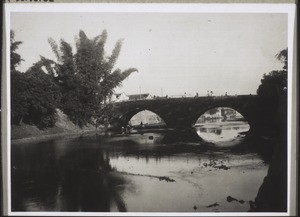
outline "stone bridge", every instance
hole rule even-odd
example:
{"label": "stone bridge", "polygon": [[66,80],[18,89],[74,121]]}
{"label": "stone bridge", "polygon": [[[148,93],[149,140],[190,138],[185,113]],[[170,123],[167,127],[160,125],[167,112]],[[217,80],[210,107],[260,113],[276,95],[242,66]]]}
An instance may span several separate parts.
{"label": "stone bridge", "polygon": [[239,95],[237,96],[208,97],[182,98],[162,98],[147,100],[125,101],[123,102],[111,103],[112,107],[112,113],[113,115],[110,122],[113,128],[120,128],[127,125],[130,119],[136,114],[141,111],[146,110],[152,111],[161,117],[165,122],[168,128],[179,129],[188,129],[192,127],[200,116],[207,111],[213,108],[220,107],[229,107],[239,112],[248,122],[251,129],[259,130],[268,126],[272,126],[277,110],[276,112],[277,105],[268,99],[262,99],[255,95]]}

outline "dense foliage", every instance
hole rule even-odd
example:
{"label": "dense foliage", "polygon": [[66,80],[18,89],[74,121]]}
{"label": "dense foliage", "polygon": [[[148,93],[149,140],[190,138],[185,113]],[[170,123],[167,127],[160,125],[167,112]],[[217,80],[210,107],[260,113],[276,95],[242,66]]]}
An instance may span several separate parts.
{"label": "dense foliage", "polygon": [[116,44],[110,56],[106,56],[104,48],[107,38],[107,33],[105,29],[101,35],[96,36],[95,38],[89,39],[83,31],[79,31],[79,35],[76,41],[76,53],[73,54],[71,45],[63,40],[60,40],[59,47],[54,40],[50,38],[49,42],[56,56],[57,60],[55,64],[55,70],[56,74],[55,78],[60,88],[62,95],[62,99],[60,107],[76,125],[82,126],[94,120],[103,120],[101,108],[103,103],[105,104],[106,100],[113,92],[114,88],[120,85],[123,80],[129,76],[133,72],[138,70],[134,68],[130,68],[124,71],[118,69],[114,69],[115,64],[120,53],[122,45],[122,40],[119,40]]}
{"label": "dense foliage", "polygon": [[16,53],[16,51],[18,48],[21,43],[22,45],[22,42],[20,41],[15,41],[15,35],[13,31],[11,31],[10,34],[10,59],[11,63],[10,67],[11,71],[16,71],[16,68],[19,64],[20,66],[21,61],[24,61],[18,53]]}
{"label": "dense foliage", "polygon": [[287,92],[287,68],[288,54],[287,56],[288,51],[287,48],[278,53],[276,56],[277,59],[283,63],[283,67],[282,70],[274,70],[267,74],[264,74],[263,78],[261,79],[261,83],[257,90],[257,93],[259,96],[273,98],[273,99],[277,99],[282,95],[286,94]]}
{"label": "dense foliage", "polygon": [[102,34],[90,39],[81,30],[76,41],[76,52],[74,55],[71,45],[63,40],[58,44],[50,37],[49,42],[56,57],[56,62],[43,57],[23,74],[15,70],[22,60],[20,55],[15,52],[18,47],[22,42],[15,41],[13,31],[11,39],[11,61],[12,117],[13,123],[17,124],[21,121],[34,124],[41,128],[46,127],[52,127],[55,123],[55,109],[60,108],[70,119],[74,123],[82,127],[88,123],[100,124],[107,121],[110,109],[106,105],[106,99],[113,94],[114,88],[121,85],[122,81],[126,78],[133,72],[138,70],[134,68],[130,68],[124,71],[114,68],[122,47],[122,40],[117,41],[111,55],[107,56],[104,49],[107,38],[107,33],[105,29]]}
{"label": "dense foliage", "polygon": [[11,53],[11,106],[12,124],[18,124],[22,121],[29,124],[34,124],[40,128],[51,127],[55,124],[55,110],[59,104],[60,100],[60,94],[59,89],[54,80],[52,74],[46,74],[42,66],[49,66],[50,62],[43,57],[23,74],[15,69],[20,63],[22,59],[16,51],[21,42],[15,42],[13,31],[11,34],[11,42],[12,46]]}

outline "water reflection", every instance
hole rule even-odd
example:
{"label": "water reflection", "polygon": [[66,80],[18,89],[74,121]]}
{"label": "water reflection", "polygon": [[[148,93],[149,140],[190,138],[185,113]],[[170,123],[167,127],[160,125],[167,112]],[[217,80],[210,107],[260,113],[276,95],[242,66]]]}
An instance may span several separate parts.
{"label": "water reflection", "polygon": [[245,134],[249,131],[250,127],[244,118],[240,113],[233,109],[225,107],[217,107],[209,110],[200,116],[195,125],[195,129],[198,135],[204,140],[208,142],[214,143],[216,146],[223,147],[233,146],[238,144],[242,141]]}
{"label": "water reflection", "polygon": [[[258,149],[251,148],[253,143],[265,146],[266,141],[248,141],[243,143],[242,148],[217,149],[208,145],[199,138],[195,132],[180,132],[151,133],[124,135],[113,135],[109,136],[93,135],[72,139],[58,139],[46,142],[26,144],[12,145],[12,207],[13,211],[136,211],[154,211],[158,212],[167,211],[205,212],[210,211],[248,211],[250,207],[248,202],[254,199],[267,171],[268,167],[265,155],[271,154],[270,150],[263,153]],[[228,201],[228,196],[238,199]],[[219,205],[210,206],[216,203]],[[245,203],[240,203],[241,199]]]}
{"label": "water reflection", "polygon": [[[28,144],[23,147],[16,147],[12,152],[13,156],[12,185],[14,189],[12,192],[12,203],[14,211],[30,210],[35,211],[39,210],[50,211],[56,210],[65,211],[110,211],[112,206],[116,206],[118,211],[127,211],[124,203],[120,195],[122,192],[125,181],[123,177],[111,173],[112,169],[109,160],[109,154],[104,152],[100,149],[93,147],[85,147],[76,140],[70,141],[53,141],[46,143],[40,143],[33,145]],[[64,155],[59,150],[65,150]]]}
{"label": "water reflection", "polygon": [[198,135],[204,140],[208,142],[211,142],[219,146],[225,147],[229,146],[233,146],[241,142],[245,136],[246,132],[248,132],[250,128],[249,124],[246,122],[241,121],[235,122],[229,122],[223,121],[225,122],[216,122],[204,123],[200,126],[196,126],[195,129]]}

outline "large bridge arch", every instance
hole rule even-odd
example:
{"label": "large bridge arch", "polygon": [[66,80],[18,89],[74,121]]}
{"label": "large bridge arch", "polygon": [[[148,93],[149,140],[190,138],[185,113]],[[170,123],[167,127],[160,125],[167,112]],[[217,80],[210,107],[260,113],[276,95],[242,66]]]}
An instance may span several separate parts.
{"label": "large bridge arch", "polygon": [[234,110],[241,114],[243,116],[250,126],[251,129],[251,120],[247,120],[250,118],[248,117],[247,119],[247,111],[245,111],[239,107],[235,106],[229,106],[221,103],[219,104],[213,105],[202,108],[202,109],[195,113],[194,118],[192,118],[191,122],[192,126],[194,126],[198,119],[206,112],[212,109],[217,108],[229,108]]}

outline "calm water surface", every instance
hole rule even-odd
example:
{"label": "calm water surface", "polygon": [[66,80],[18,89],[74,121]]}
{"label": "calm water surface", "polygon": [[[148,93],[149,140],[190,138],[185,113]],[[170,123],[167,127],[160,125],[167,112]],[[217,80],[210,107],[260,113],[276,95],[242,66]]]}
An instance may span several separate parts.
{"label": "calm water surface", "polygon": [[229,146],[233,146],[238,144],[242,141],[245,134],[241,134],[249,131],[250,127],[248,123],[243,121],[236,121],[232,122],[220,121],[215,120],[214,122],[211,122],[200,125],[195,128],[197,133],[200,137],[206,141],[211,142],[212,142],[218,146],[223,146],[221,147]]}
{"label": "calm water surface", "polygon": [[[245,130],[243,125],[225,126],[218,126],[196,127],[194,132],[168,132],[121,135],[89,135],[73,138],[57,139],[45,142],[12,145],[12,211],[81,211],[116,212],[121,211],[166,212],[200,212],[249,211],[249,201],[254,200],[267,172],[271,153],[271,149],[267,141],[255,139],[251,140],[246,139],[238,133]],[[213,143],[209,140],[213,137],[220,138]],[[230,139],[228,135],[235,135]]]}

